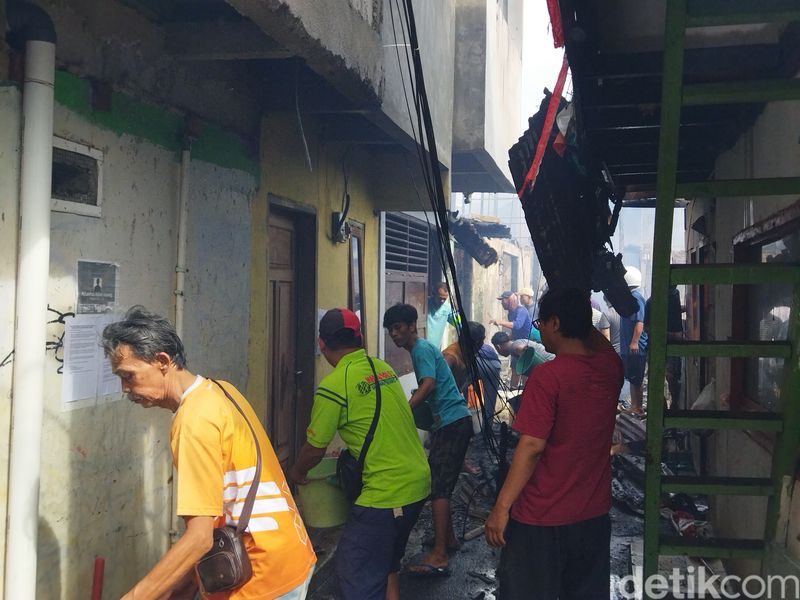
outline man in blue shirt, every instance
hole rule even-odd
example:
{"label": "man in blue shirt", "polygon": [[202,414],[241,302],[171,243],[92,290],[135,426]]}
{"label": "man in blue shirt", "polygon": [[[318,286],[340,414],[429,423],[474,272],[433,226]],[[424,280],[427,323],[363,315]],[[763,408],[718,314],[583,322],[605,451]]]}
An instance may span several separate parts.
{"label": "man in blue shirt", "polygon": [[637,312],[629,316],[620,318],[620,354],[625,367],[625,377],[630,384],[631,404],[629,412],[640,415],[644,413],[642,405],[643,401],[642,388],[647,358],[648,336],[644,330],[645,310],[645,301],[638,289],[641,284],[641,273],[636,267],[627,267],[625,278],[631,293],[637,301],[638,307]]}
{"label": "man in blue shirt", "polygon": [[526,339],[530,336],[532,322],[528,310],[520,304],[517,295],[511,291],[504,291],[498,299],[501,301],[502,306],[507,312],[508,320],[490,320],[490,324],[506,328],[511,330],[511,339]]}
{"label": "man in blue shirt", "polygon": [[431,472],[431,499],[434,530],[434,545],[430,553],[422,559],[420,563],[410,568],[411,573],[426,576],[450,575],[448,548],[456,548],[458,543],[453,530],[450,508],[450,498],[456,483],[473,433],[471,416],[464,398],[458,390],[451,371],[440,350],[427,340],[419,337],[417,331],[418,312],[412,305],[400,304],[388,309],[384,315],[383,324],[396,346],[404,348],[410,352],[418,384],[409,401],[412,409],[427,401],[433,414],[433,422],[429,461]]}
{"label": "man in blue shirt", "polygon": [[433,295],[431,296],[428,307],[426,339],[432,343],[435,347],[441,349],[442,342],[449,318],[452,312],[452,308],[449,301],[449,291],[446,283],[442,282],[437,285]]}

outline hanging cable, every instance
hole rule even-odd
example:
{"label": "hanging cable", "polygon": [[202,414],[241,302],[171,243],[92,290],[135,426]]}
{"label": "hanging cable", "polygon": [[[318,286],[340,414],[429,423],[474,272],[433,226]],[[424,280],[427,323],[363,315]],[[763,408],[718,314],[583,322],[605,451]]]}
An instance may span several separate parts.
{"label": "hanging cable", "polygon": [[299,79],[300,63],[299,60],[296,64],[295,73],[295,104],[297,120],[300,133],[303,144],[308,167],[310,172],[313,172],[313,168],[302,120],[299,102]]}
{"label": "hanging cable", "polygon": [[[505,461],[505,456],[499,456],[491,428],[485,426],[483,397],[478,383],[480,379],[477,367],[477,351],[467,326],[467,319],[456,277],[455,262],[450,245],[449,217],[439,163],[431,112],[426,92],[413,9],[410,0],[403,0],[403,11],[400,7],[400,0],[394,0],[390,5],[390,17],[392,22],[395,45],[409,119],[416,146],[421,171],[428,195],[436,228],[437,246],[442,265],[443,279],[449,290],[449,299],[452,311],[456,315],[454,326],[457,332],[463,360],[467,366],[472,384],[478,400],[480,426],[493,457],[499,463]],[[399,50],[400,46],[404,48],[410,85],[405,86],[405,78]],[[403,19],[399,19],[401,27],[403,44],[398,43],[395,18],[395,7]],[[414,103],[413,114],[408,96],[409,87]]]}

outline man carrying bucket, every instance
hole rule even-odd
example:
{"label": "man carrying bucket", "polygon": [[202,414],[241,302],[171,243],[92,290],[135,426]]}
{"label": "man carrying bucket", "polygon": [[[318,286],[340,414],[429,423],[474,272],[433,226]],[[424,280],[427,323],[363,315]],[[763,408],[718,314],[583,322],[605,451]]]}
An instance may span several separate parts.
{"label": "man carrying bucket", "polygon": [[347,309],[331,309],[322,317],[319,328],[319,349],[334,370],[322,380],[316,391],[306,441],[289,473],[289,478],[301,485],[305,483],[308,471],[320,462],[337,431],[354,458],[359,456],[376,412],[377,401],[376,390],[380,387],[381,402],[374,436],[365,456],[362,491],[351,508],[336,554],[336,571],[345,600],[399,600],[399,569],[409,535],[430,492],[430,470],[404,393],[397,376],[390,366],[378,358],[368,357],[363,347],[361,325],[357,316]]}

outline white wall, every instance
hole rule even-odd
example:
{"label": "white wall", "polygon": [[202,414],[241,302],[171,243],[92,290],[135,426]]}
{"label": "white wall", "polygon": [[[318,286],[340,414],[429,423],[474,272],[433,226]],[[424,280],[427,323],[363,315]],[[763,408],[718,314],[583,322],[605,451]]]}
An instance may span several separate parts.
{"label": "white wall", "polygon": [[499,2],[488,0],[486,4],[487,17],[486,38],[485,122],[484,127],[484,144],[487,151],[509,180],[511,180],[508,164],[508,150],[515,143],[522,132],[519,127],[521,107],[522,71],[522,52],[523,0],[506,0],[508,14],[504,15]]}
{"label": "white wall", "polygon": [[[119,597],[158,560],[167,548],[171,514],[170,485],[172,474],[169,438],[171,412],[137,407],[119,395],[83,401],[66,410],[61,401],[61,376],[52,353],[48,352],[40,497],[38,598],[82,598],[90,588],[95,555],[106,558],[105,597]],[[52,212],[49,305],[63,312],[76,310],[78,259],[119,263],[117,300],[120,311],[138,303],[173,319],[180,159],[174,151],[125,134],[103,130],[62,106],[55,105],[55,135],[100,149],[104,154],[102,218]],[[250,200],[256,184],[252,175],[195,160],[191,169],[186,328],[186,340],[191,369],[229,380],[244,389],[247,377],[247,322],[249,314],[250,235]],[[0,302],[6,308],[0,316],[0,355],[13,347],[13,316],[17,217],[19,93],[16,87],[0,87],[0,120],[7,126],[0,129]],[[0,368],[0,426],[8,432],[11,366]],[[0,445],[0,489],[6,497],[8,444]],[[47,331],[51,340],[62,334],[63,326],[54,323]],[[5,517],[5,502],[1,503],[0,516]]]}

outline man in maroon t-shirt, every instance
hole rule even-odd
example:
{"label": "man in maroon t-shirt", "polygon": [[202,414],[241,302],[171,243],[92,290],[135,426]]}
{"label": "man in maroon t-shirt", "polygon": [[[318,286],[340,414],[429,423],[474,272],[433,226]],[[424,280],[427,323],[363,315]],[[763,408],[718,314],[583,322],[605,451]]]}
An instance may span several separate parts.
{"label": "man in maroon t-shirt", "polygon": [[537,367],[527,381],[514,427],[521,435],[506,479],[485,527],[487,542],[494,547],[503,547],[498,573],[500,600],[605,600],[609,599],[611,477],[610,456],[618,396],[623,382],[623,365],[609,341],[592,326],[590,301],[587,294],[576,289],[551,290],[540,301],[539,319],[533,324],[540,330],[543,344],[556,358]]}

